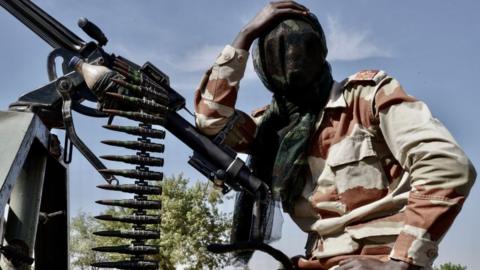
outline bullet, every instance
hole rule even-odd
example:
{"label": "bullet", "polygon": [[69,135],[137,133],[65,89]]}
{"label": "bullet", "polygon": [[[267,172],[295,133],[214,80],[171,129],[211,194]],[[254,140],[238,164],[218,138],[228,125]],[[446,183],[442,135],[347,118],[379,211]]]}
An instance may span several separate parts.
{"label": "bullet", "polygon": [[122,132],[133,135],[144,136],[150,137],[153,138],[164,139],[165,137],[165,131],[156,129],[131,126],[108,125],[104,125],[103,127],[110,130]]}
{"label": "bullet", "polygon": [[133,261],[129,261],[107,262],[100,262],[92,263],[91,266],[101,268],[107,268],[126,269],[156,269],[160,268],[158,262],[154,261],[137,261],[131,260]]}
{"label": "bullet", "polygon": [[145,96],[153,99],[157,102],[163,105],[167,105],[169,103],[169,99],[168,94],[165,93],[165,91],[158,87],[154,85],[147,86],[143,86],[126,82],[124,80],[116,79],[110,79],[114,82],[120,86],[128,89],[131,90],[141,96]]}
{"label": "bullet", "polygon": [[98,236],[113,237],[125,238],[134,239],[158,239],[160,236],[160,232],[155,230],[112,230],[108,231],[105,231],[93,232],[93,234]]}
{"label": "bullet", "polygon": [[124,254],[137,255],[155,255],[159,253],[159,247],[154,245],[137,245],[139,246],[131,245],[122,245],[118,246],[110,246],[96,247],[92,248],[92,250],[102,252],[111,252]]}
{"label": "bullet", "polygon": [[125,103],[136,107],[142,110],[150,111],[151,112],[161,114],[163,115],[167,113],[168,109],[168,107],[164,106],[165,104],[162,105],[152,100],[138,98],[130,96],[123,95],[116,93],[107,92],[106,95],[110,96],[112,98]]}
{"label": "bullet", "polygon": [[163,180],[163,174],[162,172],[150,171],[130,170],[112,169],[99,169],[98,172],[103,173],[131,178],[141,179],[146,180],[159,181]]}
{"label": "bullet", "polygon": [[156,81],[148,76],[146,76],[139,70],[133,67],[127,63],[119,59],[115,59],[113,65],[114,70],[118,70],[122,75],[129,75],[125,77],[132,77],[132,81],[137,84],[144,85],[150,85],[155,86],[166,92],[160,84]]}
{"label": "bullet", "polygon": [[121,74],[128,78],[135,83],[140,84],[142,83],[142,74],[137,70],[130,66],[129,64],[122,61],[118,59],[115,59],[113,63],[113,69],[117,71]]}
{"label": "bullet", "polygon": [[145,165],[152,166],[163,166],[164,164],[164,160],[163,158],[151,157],[147,157],[136,155],[104,155],[99,157],[106,160],[115,161],[117,161],[126,163],[131,164]]}
{"label": "bullet", "polygon": [[130,67],[130,64],[129,64],[125,61],[120,58],[115,58],[113,62],[115,66],[116,65],[121,66],[128,68]]}
{"label": "bullet", "polygon": [[111,115],[115,115],[127,118],[132,120],[139,121],[150,124],[163,125],[165,124],[165,118],[161,116],[158,116],[141,112],[125,111],[110,109],[103,109],[102,111],[106,113]]}
{"label": "bullet", "polygon": [[137,83],[136,77],[131,73],[128,70],[128,68],[125,68],[121,66],[116,65],[118,66],[114,66],[114,70],[116,71],[125,77],[130,81]]}
{"label": "bullet", "polygon": [[144,75],[141,71],[131,66],[131,65],[124,61],[119,59],[115,59],[113,65],[113,69],[116,70],[126,77],[131,78],[130,80],[137,84],[154,86],[156,88],[161,88],[159,89],[166,93],[169,91],[167,91],[161,86],[162,82],[157,82],[156,80]]}
{"label": "bullet", "polygon": [[[130,74],[139,74],[141,73],[132,67],[127,63],[119,59],[115,59],[113,63],[114,67],[114,68],[118,68],[123,70]],[[141,81],[138,81],[138,83],[141,83]]]}
{"label": "bullet", "polygon": [[110,221],[116,221],[125,223],[142,224],[160,224],[161,220],[160,216],[158,215],[122,215],[118,216],[106,215],[100,215],[94,217],[99,220]]}
{"label": "bullet", "polygon": [[164,145],[162,144],[152,143],[148,143],[137,141],[130,141],[108,140],[103,140],[102,143],[113,146],[124,147],[124,148],[136,150],[153,152],[162,153],[164,152]]}
{"label": "bullet", "polygon": [[137,82],[138,78],[137,78],[133,75],[132,75],[125,69],[121,67],[115,66],[114,65],[113,70],[118,72],[120,74],[124,76],[127,80],[137,84],[138,83],[139,85],[139,82]]}
{"label": "bullet", "polygon": [[124,260],[126,261],[108,262],[100,262],[92,263],[91,266],[101,268],[106,268],[127,269],[153,269],[157,270],[159,267],[159,263],[156,261],[149,261],[141,260],[143,261],[131,260],[132,261]]}
{"label": "bullet", "polygon": [[102,205],[115,206],[138,209],[161,209],[161,201],[151,200],[146,200],[126,199],[122,199],[120,200],[98,200],[95,202]]}
{"label": "bullet", "polygon": [[145,195],[161,195],[163,189],[159,186],[152,186],[150,185],[144,186],[133,184],[111,185],[106,184],[104,185],[99,185],[96,187],[106,190],[120,191],[123,192],[140,194]]}

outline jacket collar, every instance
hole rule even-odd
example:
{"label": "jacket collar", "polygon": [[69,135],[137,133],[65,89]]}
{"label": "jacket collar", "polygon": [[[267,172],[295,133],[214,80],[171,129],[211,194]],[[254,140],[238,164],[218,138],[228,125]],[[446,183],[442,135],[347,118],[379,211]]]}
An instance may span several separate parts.
{"label": "jacket collar", "polygon": [[335,81],[334,82],[331,89],[329,99],[325,107],[326,108],[343,108],[347,106],[343,93],[344,88],[342,83],[337,83],[339,82]]}

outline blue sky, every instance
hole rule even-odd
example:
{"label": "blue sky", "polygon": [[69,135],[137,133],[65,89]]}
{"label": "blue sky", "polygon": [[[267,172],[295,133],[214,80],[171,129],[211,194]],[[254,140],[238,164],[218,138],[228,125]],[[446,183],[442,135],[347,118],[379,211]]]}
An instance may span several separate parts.
{"label": "blue sky", "polygon": [[[480,71],[480,21],[478,17],[479,3],[473,0],[449,1],[384,1],[378,0],[322,1],[300,1],[318,16],[326,32],[330,51],[329,56],[335,78],[339,80],[361,69],[383,69],[398,79],[409,93],[426,102],[435,116],[445,124],[478,168],[480,164],[478,141],[480,133],[477,117],[480,113],[478,83]],[[138,63],[150,61],[170,75],[172,84],[187,100],[188,106],[192,109],[193,92],[201,76],[225,44],[229,43],[240,29],[267,1],[250,0],[240,1],[213,0],[209,1],[162,1],[146,0],[140,1],[96,0],[44,0],[35,2],[83,38],[89,40],[76,25],[77,18],[84,16],[101,26],[110,41],[106,47],[107,51],[122,55]],[[0,26],[2,38],[0,44],[0,77],[2,84],[0,106],[3,110],[20,95],[46,83],[46,57],[50,50],[48,46],[4,10],[0,8]],[[480,269],[480,264],[477,258],[480,236],[475,229],[480,228],[480,219],[476,216],[480,210],[479,185],[475,185],[459,217],[441,244],[439,262],[451,261],[467,265],[469,269]],[[71,208],[73,215],[81,209],[94,213],[102,210],[92,202],[101,198],[115,197],[113,193],[97,190],[94,186],[102,182],[101,178],[79,154],[75,153],[70,169]],[[115,149],[101,145],[100,140],[110,138],[120,138],[118,134],[103,130],[101,126],[104,122],[75,115],[77,129],[84,140],[97,154],[115,153]],[[191,151],[171,136],[167,136],[166,165],[164,172],[168,175],[182,172],[191,179],[202,179],[186,162]],[[267,103],[269,97],[250,66],[242,83],[238,107],[248,112]],[[291,255],[303,253],[304,236],[285,216],[284,238],[275,245]],[[265,269],[274,264],[272,260],[257,255],[252,269]]]}

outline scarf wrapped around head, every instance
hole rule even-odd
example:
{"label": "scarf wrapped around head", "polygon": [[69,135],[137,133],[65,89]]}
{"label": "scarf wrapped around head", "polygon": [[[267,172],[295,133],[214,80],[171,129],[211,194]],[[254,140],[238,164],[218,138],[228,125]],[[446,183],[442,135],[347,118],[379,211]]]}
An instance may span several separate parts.
{"label": "scarf wrapped around head", "polygon": [[264,115],[260,125],[252,148],[251,167],[255,174],[271,186],[274,199],[281,200],[285,211],[290,212],[295,201],[301,194],[307,179],[311,178],[307,157],[308,146],[314,132],[317,115],[323,108],[327,101],[333,81],[329,64],[325,59],[328,51],[326,45],[324,32],[315,16],[313,14],[303,19],[289,19],[283,21],[266,35],[260,38],[254,47],[253,56],[255,70],[264,84],[273,94],[272,103]]}

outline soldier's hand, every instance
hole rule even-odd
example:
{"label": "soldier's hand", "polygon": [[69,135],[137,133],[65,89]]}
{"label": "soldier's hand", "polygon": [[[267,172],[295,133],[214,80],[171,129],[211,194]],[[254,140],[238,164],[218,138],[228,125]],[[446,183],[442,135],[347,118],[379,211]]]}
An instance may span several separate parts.
{"label": "soldier's hand", "polygon": [[255,39],[275,26],[276,23],[281,20],[289,17],[302,16],[306,16],[309,11],[306,7],[293,1],[279,1],[277,2],[272,2],[263,8],[241,31],[234,40],[232,44],[233,47],[241,49],[248,50]]}
{"label": "soldier's hand", "polygon": [[384,262],[377,259],[367,258],[353,258],[344,260],[339,263],[339,268],[336,270],[388,270],[411,270],[420,269],[420,268],[408,264],[404,262],[391,260]]}

